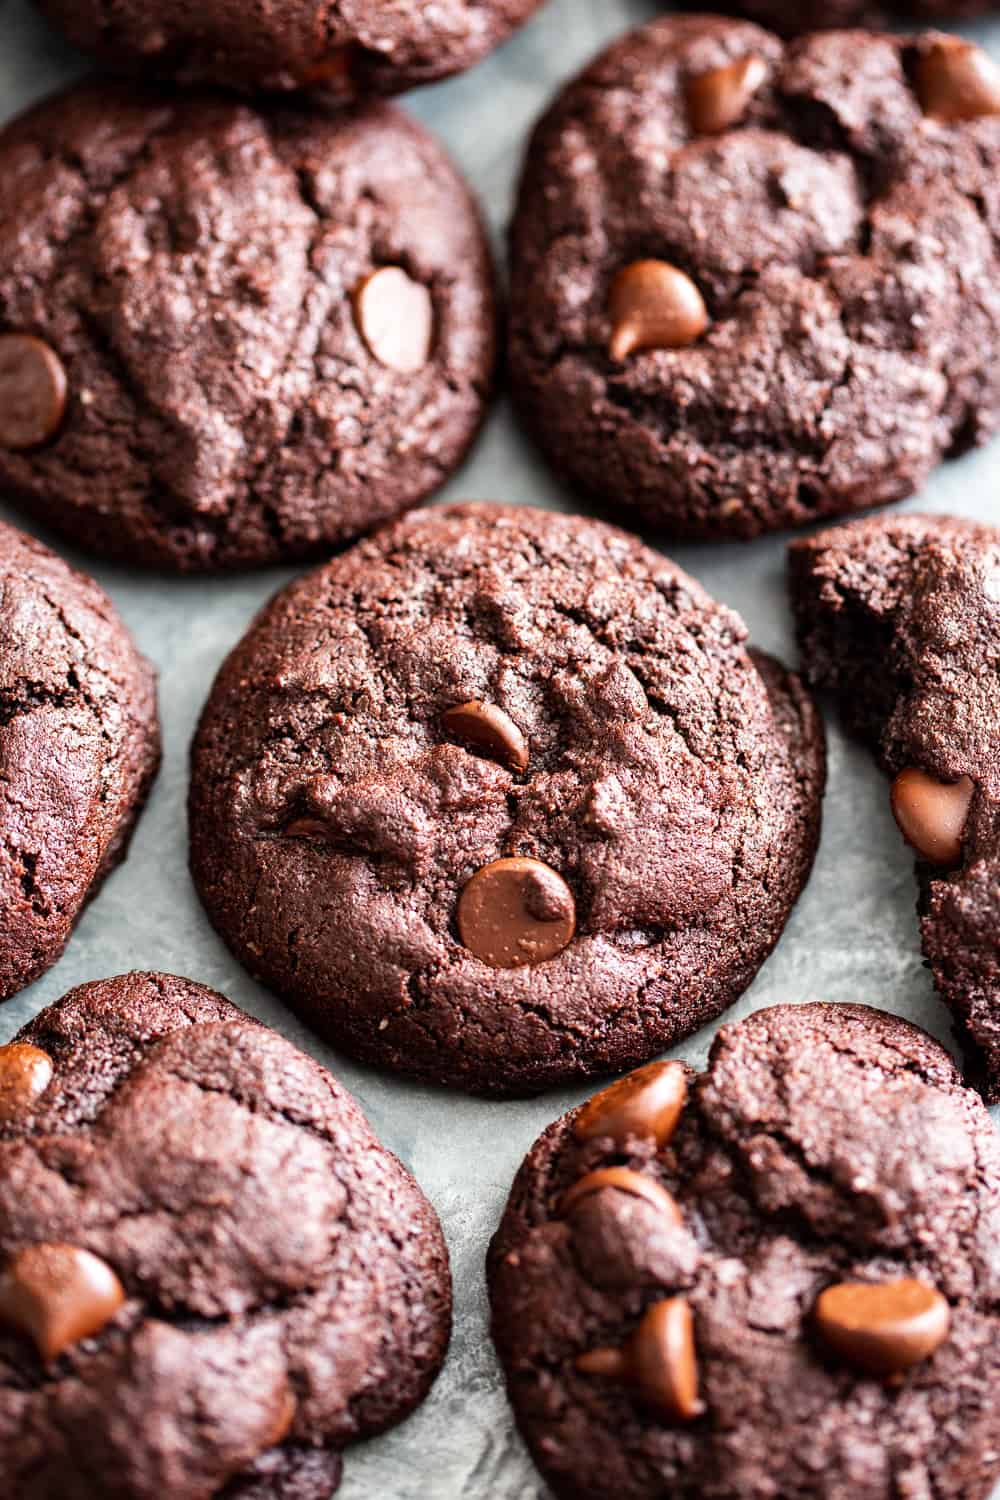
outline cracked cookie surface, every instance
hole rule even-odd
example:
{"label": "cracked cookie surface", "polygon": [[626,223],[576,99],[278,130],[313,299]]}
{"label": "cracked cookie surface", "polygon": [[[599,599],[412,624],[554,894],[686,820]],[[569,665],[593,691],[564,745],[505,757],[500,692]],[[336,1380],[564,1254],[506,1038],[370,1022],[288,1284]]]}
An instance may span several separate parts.
{"label": "cracked cookie surface", "polygon": [[107,595],[88,577],[72,569],[41,543],[9,526],[0,524],[0,998],[8,997],[37,978],[58,959],[85,904],[127,852],[132,830],[159,764],[160,740],[153,669],[140,655]]}
{"label": "cracked cookie surface", "polygon": [[789,586],[806,675],[817,689],[834,694],[848,727],[873,749],[883,769],[894,778],[913,768],[947,789],[969,778],[972,788],[952,869],[922,858],[918,862],[922,943],[938,989],[952,1013],[971,1077],[992,1103],[1000,1102],[1000,971],[996,936],[1000,923],[1000,528],[948,516],[908,515],[843,525],[791,545]]}
{"label": "cracked cookie surface", "polygon": [[[1000,115],[947,123],[923,112],[916,77],[941,40],[837,32],[812,35],[789,46],[748,22],[675,15],[638,30],[611,47],[562,93],[538,127],[527,156],[512,237],[511,381],[525,420],[559,473],[613,513],[671,535],[696,538],[745,537],[910,495],[943,456],[989,437],[1000,419],[1000,199]],[[653,258],[689,277],[705,305],[675,346],[622,346],[611,314],[620,271]]]}
{"label": "cracked cookie surface", "polygon": [[[996,1403],[1000,1278],[994,1245],[1000,1228],[1000,1145],[981,1101],[961,1084],[950,1057],[929,1036],[901,1020],[861,1006],[812,1004],[768,1009],[720,1031],[704,1074],[689,1077],[687,1102],[672,1136],[661,1148],[644,1132],[610,1135],[577,1130],[582,1112],[573,1110],[543,1133],[520,1170],[489,1256],[493,1330],[520,1429],[555,1493],[576,1500],[651,1500],[667,1495],[683,1500],[901,1500],[985,1500],[1000,1469]],[[883,1284],[910,1277],[948,1304],[948,1334],[934,1352],[891,1383],[865,1376],[823,1345],[814,1312],[821,1293],[842,1281]],[[578,1367],[596,1348],[619,1347],[663,1298],[684,1300],[691,1310],[701,1410],[681,1419],[658,1413],[619,1380]],[[612,1165],[628,1172],[600,1179],[582,1196],[583,1179]],[[680,1214],[668,1215],[657,1204],[665,1189]]]}
{"label": "cracked cookie surface", "polygon": [[[210,96],[139,92],[105,82],[84,84],[39,106],[0,132],[0,335],[41,339],[65,372],[65,410],[39,443],[0,446],[0,485],[26,508],[80,544],[123,560],[175,570],[228,569],[319,554],[414,505],[444,482],[464,456],[485,414],[494,361],[493,278],[482,225],[470,193],[432,136],[392,106],[380,104],[325,116]],[[413,327],[413,301],[426,326],[415,350],[392,347],[400,322]],[[5,397],[19,390],[16,371],[4,384]]]}
{"label": "cracked cookie surface", "polygon": [[327,1039],[373,1064],[481,1093],[529,1093],[581,1074],[614,1071],[645,1059],[718,1014],[744,990],[777,940],[812,864],[825,768],[822,725],[799,681],[772,659],[747,652],[744,625],[672,564],[624,533],[580,518],[497,506],[461,506],[408,517],[282,591],[222,667],[201,720],[193,751],[190,823],[193,874],[212,921],[242,961]]}
{"label": "cracked cookie surface", "polygon": [[268,0],[268,4],[248,6],[237,0],[208,0],[196,6],[191,0],[38,0],[39,7],[76,44],[112,66],[174,78],[183,83],[217,83],[240,90],[313,90],[338,101],[396,92],[465,70],[502,42],[536,9],[541,0],[419,0]]}
{"label": "cracked cookie surface", "polygon": [[95,1334],[72,1343],[47,1365],[0,1309],[0,1474],[5,1493],[23,1500],[156,1500],[327,1500],[340,1481],[342,1448],[401,1420],[425,1395],[444,1357],[451,1320],[448,1257],[436,1216],[409,1173],[378,1143],[353,1099],[322,1066],[209,990],[171,975],[133,974],[82,986],[40,1014],[18,1037],[51,1059],[51,1079],[38,1098],[0,1119],[0,1264],[6,1278],[24,1247],[66,1243],[99,1258],[121,1280],[122,1304]]}

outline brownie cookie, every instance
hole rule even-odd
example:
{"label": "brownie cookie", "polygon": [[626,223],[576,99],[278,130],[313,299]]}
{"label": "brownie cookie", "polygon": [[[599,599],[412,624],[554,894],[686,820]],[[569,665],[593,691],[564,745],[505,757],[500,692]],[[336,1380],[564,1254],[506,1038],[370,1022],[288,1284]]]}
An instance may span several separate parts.
{"label": "brownie cookie", "polygon": [[493,274],[481,222],[468,190],[428,132],[386,104],[326,117],[211,97],[141,94],[103,82],[83,85],[44,103],[0,133],[0,487],[77,542],[126,561],[176,570],[231,568],[319,554],[416,503],[444,482],[461,461],[483,418],[494,360]]}
{"label": "brownie cookie", "polygon": [[[0,999],[9,997],[45,972],[60,956],[82,910],[112,870],[125,858],[133,828],[159,765],[160,748],[154,671],[139,653],[108,597],[92,579],[74,570],[34,539],[0,522]],[[0,408],[0,425],[12,415]]]}
{"label": "brownie cookie", "polygon": [[434,1211],[401,1163],[378,1143],[353,1099],[322,1066],[203,986],[163,974],[132,974],[82,986],[40,1014],[0,1055],[0,1475],[4,1494],[23,1500],[210,1500],[328,1500],[340,1480],[342,1448],[401,1420],[423,1399],[445,1356],[451,1311],[447,1250]]}
{"label": "brownie cookie", "polygon": [[926,22],[949,24],[998,10],[997,0],[880,0],[816,0],[727,0],[712,7],[733,14],[740,14],[787,35],[820,28],[832,29],[855,25],[875,26],[886,25],[895,18],[918,19]]}
{"label": "brownie cookie", "polygon": [[371,0],[274,0],[264,5],[246,5],[234,0],[205,0],[198,6],[187,0],[45,0],[38,0],[39,7],[74,43],[112,66],[176,79],[184,83],[217,83],[240,90],[312,90],[336,102],[402,90],[460,72],[477,62],[510,35],[538,6],[542,0]]}
{"label": "brownie cookie", "polygon": [[836,528],[795,543],[790,550],[790,591],[806,673],[813,685],[836,695],[849,729],[871,746],[892,782],[892,806],[902,831],[917,853],[923,947],[966,1054],[970,1077],[992,1102],[1000,1102],[1000,772],[1000,528],[944,516],[907,515]]}
{"label": "brownie cookie", "polygon": [[511,368],[518,403],[537,440],[564,478],[615,510],[677,537],[744,537],[910,495],[943,456],[989,437],[1000,420],[1000,72],[981,51],[957,39],[824,32],[790,46],[746,22],[676,15],[640,29],[613,46],[568,87],[538,127],[529,152],[513,232]]}
{"label": "brownie cookie", "polygon": [[950,1058],[929,1036],[906,1022],[859,1005],[772,1008],[721,1030],[704,1074],[692,1078],[679,1062],[657,1063],[629,1076],[550,1127],[528,1153],[488,1258],[494,1334],[519,1427],[556,1495],[580,1500],[904,1500],[984,1500],[1000,1472],[1000,1412],[994,1395],[1000,1371],[1000,1270],[994,1248],[1000,1231],[1000,1144],[980,1099],[962,1087]]}
{"label": "brownie cookie", "polygon": [[748,654],[743,624],[672,564],[620,531],[574,517],[487,505],[425,512],[384,531],[278,594],[220,670],[194,742],[190,812],[193,874],[212,921],[240,959],[326,1039],[371,1063],[477,1093],[523,1095],[583,1074],[616,1071],[645,1059],[717,1015],[745,989],[778,938],[810,868],[817,837],[825,762],[821,723],[801,684],[772,659]]}

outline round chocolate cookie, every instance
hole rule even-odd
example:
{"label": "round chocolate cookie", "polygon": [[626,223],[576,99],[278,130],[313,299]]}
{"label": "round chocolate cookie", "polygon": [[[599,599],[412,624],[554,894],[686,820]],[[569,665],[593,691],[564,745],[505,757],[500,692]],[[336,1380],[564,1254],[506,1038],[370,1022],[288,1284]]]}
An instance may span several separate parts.
{"label": "round chocolate cookie", "polygon": [[520,1430],[555,1493],[570,1500],[903,1500],[985,1500],[1000,1472],[1000,1412],[994,1396],[1000,1371],[1000,1144],[980,1099],[962,1087],[950,1058],[929,1036],[906,1022],[860,1005],[777,1007],[721,1029],[704,1074],[693,1078],[679,1062],[658,1063],[628,1077],[552,1125],[532,1148],[518,1176],[488,1259],[494,1334]]}
{"label": "round chocolate cookie", "polygon": [[789,47],[751,24],[703,16],[671,17],[640,29],[610,48],[564,92],[538,127],[528,154],[512,238],[511,381],[526,421],[561,475],[609,508],[676,537],[744,537],[898,499],[918,488],[940,458],[989,437],[1000,419],[1000,69],[972,44],[938,34],[912,38],[834,32],[812,35]]}
{"label": "round chocolate cookie", "polygon": [[[7,998],[37,978],[59,958],[82,909],[126,855],[132,831],[159,764],[160,746],[154,671],[140,655],[107,595],[88,577],[70,568],[39,541],[0,523],[0,998]],[[8,416],[0,405],[0,425]]]}
{"label": "round chocolate cookie", "polygon": [[0,132],[0,487],[78,543],[127,561],[177,570],[231,568],[319,554],[415,504],[444,482],[461,461],[483,418],[494,361],[493,274],[480,217],[466,187],[428,132],[386,104],[325,116],[210,97],[143,93],[101,82],[86,84],[44,103]]}
{"label": "round chocolate cookie", "polygon": [[787,35],[823,28],[830,29],[859,25],[880,27],[902,17],[911,20],[918,19],[925,22],[948,24],[994,12],[998,9],[997,0],[873,0],[814,0],[727,0],[711,7],[732,14],[742,15]]}
{"label": "round chocolate cookie", "polygon": [[940,994],[953,1013],[971,1079],[992,1103],[1000,1102],[1000,796],[1000,528],[946,516],[910,515],[877,519],[829,530],[797,543],[790,550],[790,589],[806,673],[817,687],[835,694],[849,728],[873,748],[884,770],[893,778],[892,806],[901,830],[917,852],[923,946]]}
{"label": "round chocolate cookie", "polygon": [[435,1213],[403,1165],[376,1140],[354,1100],[324,1068],[211,991],[173,975],[132,974],[82,986],[40,1014],[0,1055],[0,1477],[4,1495],[30,1500],[328,1500],[340,1481],[342,1448],[401,1420],[423,1399],[445,1356],[451,1313],[449,1258]]}
{"label": "round chocolate cookie", "polygon": [[335,102],[403,90],[457,73],[473,65],[504,40],[538,7],[542,0],[381,0],[272,0],[251,6],[236,0],[205,0],[198,6],[183,0],[40,0],[39,7],[74,43],[111,66],[191,83],[217,83],[240,90],[309,90]]}
{"label": "round chocolate cookie", "polygon": [[743,624],[672,564],[620,531],[575,517],[490,505],[423,512],[384,531],[279,593],[220,670],[194,742],[190,811],[193,874],[212,921],[242,961],[324,1037],[366,1061],[447,1085],[495,1095],[527,1094],[580,1075],[618,1070],[647,1058],[714,1017],[742,993],[777,940],[811,866],[818,830],[825,753],[819,716],[798,681],[772,659],[748,654]]}

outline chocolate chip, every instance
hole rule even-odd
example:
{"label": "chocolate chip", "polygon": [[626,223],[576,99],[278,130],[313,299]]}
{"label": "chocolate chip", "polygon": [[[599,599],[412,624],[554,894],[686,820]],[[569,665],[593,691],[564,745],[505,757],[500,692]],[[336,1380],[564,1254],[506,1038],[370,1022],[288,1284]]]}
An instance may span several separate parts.
{"label": "chocolate chip", "polygon": [[357,326],[371,353],[383,365],[403,373],[414,373],[427,363],[432,347],[434,314],[431,294],[425,286],[413,280],[401,268],[388,266],[376,271],[363,280],[354,293],[354,310]]}
{"label": "chocolate chip", "polygon": [[918,59],[915,74],[916,90],[925,114],[942,122],[960,122],[1000,113],[1000,69],[983,49],[957,37],[939,38]]}
{"label": "chocolate chip", "polygon": [[67,396],[67,378],[61,359],[48,344],[30,335],[12,333],[0,335],[0,446],[16,451],[31,449],[47,442],[59,430],[65,411]]}
{"label": "chocolate chip", "polygon": [[53,1063],[44,1051],[28,1043],[14,1042],[0,1047],[0,1123],[14,1119],[28,1111],[47,1089],[53,1074]]}
{"label": "chocolate chip", "polygon": [[653,1138],[659,1148],[666,1145],[674,1133],[686,1101],[687,1087],[684,1066],[678,1062],[650,1063],[612,1084],[583,1105],[575,1117],[572,1130],[579,1141],[608,1136],[620,1147],[631,1136]]}
{"label": "chocolate chip", "polygon": [[522,732],[505,711],[496,705],[479,700],[473,700],[449,709],[442,715],[442,722],[447,732],[456,738],[481,750],[520,773],[525,771],[529,762],[529,747]]}
{"label": "chocolate chip", "polygon": [[99,1331],[111,1320],[126,1298],[119,1279],[106,1263],[88,1251],[71,1245],[42,1243],[20,1251],[0,1276],[0,1322],[32,1338],[43,1360],[52,1361],[73,1344]]}
{"label": "chocolate chip", "polygon": [[598,1169],[586,1174],[573,1184],[564,1195],[560,1207],[561,1213],[566,1214],[578,1203],[587,1197],[605,1190],[614,1190],[643,1200],[670,1219],[672,1223],[680,1226],[682,1218],[679,1208],[671,1194],[652,1178],[621,1166]]}
{"label": "chocolate chip", "polygon": [[511,968],[548,961],[567,947],[575,934],[575,905],[572,893],[562,876],[541,861],[527,857],[503,858],[480,869],[468,882],[460,895],[457,918],[463,944],[485,963],[497,968]]}
{"label": "chocolate chip", "polygon": [[612,360],[621,361],[634,352],[653,349],[673,349],[693,344],[708,326],[708,314],[702,295],[693,281],[681,270],[665,262],[650,259],[635,262],[625,267],[617,274],[611,288],[609,306],[612,329],[609,351]]}
{"label": "chocolate chip", "polygon": [[938,1291],[918,1280],[905,1278],[879,1284],[841,1283],[827,1288],[816,1301],[815,1320],[820,1337],[831,1351],[867,1373],[883,1378],[901,1374],[931,1356],[947,1338],[950,1322],[949,1304]]}
{"label": "chocolate chip", "polygon": [[954,866],[961,862],[964,832],[975,787],[968,775],[953,783],[943,783],[917,768],[908,768],[899,773],[891,788],[891,805],[894,817],[903,835],[923,859],[940,866]]}
{"label": "chocolate chip", "polygon": [[693,77],[688,81],[685,92],[688,115],[693,130],[700,134],[719,134],[741,121],[750,102],[767,76],[767,65],[760,56],[750,55]]}
{"label": "chocolate chip", "polygon": [[693,1317],[687,1298],[676,1297],[658,1302],[648,1308],[632,1337],[620,1348],[599,1348],[578,1356],[575,1367],[583,1373],[620,1380],[634,1388],[644,1402],[655,1410],[675,1420],[691,1421],[705,1410],[698,1396],[698,1376]]}

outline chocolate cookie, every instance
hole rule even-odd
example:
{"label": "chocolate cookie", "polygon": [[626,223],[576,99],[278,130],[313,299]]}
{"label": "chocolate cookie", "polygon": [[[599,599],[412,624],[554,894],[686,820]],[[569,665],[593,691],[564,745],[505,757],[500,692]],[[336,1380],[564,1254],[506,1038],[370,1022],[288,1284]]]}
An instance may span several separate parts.
{"label": "chocolate cookie", "polygon": [[772,659],[748,654],[743,624],[670,563],[622,532],[582,519],[530,510],[471,505],[417,515],[381,533],[279,593],[221,669],[194,741],[190,811],[193,874],[212,921],[237,955],[325,1038],[373,1064],[475,1092],[523,1095],[587,1073],[615,1071],[645,1059],[717,1015],[744,990],[777,940],[809,870],[817,838],[825,760],[821,725],[799,682]]}
{"label": "chocolate cookie", "polygon": [[265,5],[246,5],[233,0],[207,0],[198,7],[181,0],[38,0],[40,9],[76,44],[112,66],[176,79],[185,83],[218,83],[240,90],[311,90],[337,102],[378,94],[393,93],[463,71],[500,44],[538,7],[542,0],[371,0],[273,0]]}
{"label": "chocolate cookie", "polygon": [[483,418],[494,359],[493,276],[482,226],[470,194],[434,139],[389,104],[325,116],[208,97],[137,93],[102,82],[84,85],[45,103],[0,132],[0,486],[75,541],[122,560],[180,570],[239,567],[319,554],[419,501],[445,481],[463,457]]}
{"label": "chocolate cookie", "polygon": [[[132,831],[159,764],[160,746],[154,671],[140,655],[107,595],[88,577],[71,569],[38,541],[0,523],[0,998],[7,998],[37,978],[59,958],[82,909],[126,855]],[[0,404],[0,424],[17,418]]]}
{"label": "chocolate cookie", "polygon": [[992,1102],[1000,1102],[1000,795],[1000,529],[952,517],[909,515],[835,528],[794,544],[790,550],[790,590],[806,672],[813,685],[836,695],[849,729],[869,744],[892,781],[892,806],[902,831],[917,853],[923,945],[941,995],[952,1012],[973,1080]]}
{"label": "chocolate cookie", "polygon": [[678,1062],[655,1064],[619,1082],[545,1131],[522,1166],[489,1256],[493,1330],[520,1430],[556,1494],[572,1500],[764,1500],[930,1500],[984,1500],[1000,1473],[1000,1411],[993,1396],[1000,1371],[1000,1274],[994,1247],[1000,1230],[1000,1145],[982,1103],[961,1084],[949,1056],[929,1036],[907,1023],[866,1007],[814,1004],[766,1009],[718,1034],[705,1074],[692,1078]]}
{"label": "chocolate cookie", "polygon": [[910,20],[918,18],[926,22],[948,24],[986,14],[997,9],[996,0],[880,0],[805,0],[727,0],[714,8],[741,15],[788,35],[821,28],[831,29],[856,25],[882,26],[901,16]]}
{"label": "chocolate cookie", "polygon": [[971,44],[934,34],[916,38],[825,32],[788,47],[753,25],[702,16],[672,17],[642,28],[611,47],[565,91],[538,127],[528,155],[513,232],[511,369],[518,402],[540,445],[565,478],[614,510],[672,535],[693,538],[746,537],[907,496],[943,456],[989,437],[1000,419],[1000,69]]}
{"label": "chocolate cookie", "polygon": [[133,974],[82,986],[40,1014],[0,1055],[0,1477],[4,1494],[22,1500],[223,1500],[328,1500],[340,1480],[342,1448],[401,1420],[424,1397],[444,1357],[450,1326],[450,1280],[446,1248],[433,1210],[401,1163],[378,1143],[354,1100],[322,1067],[205,987],[163,974]]}

